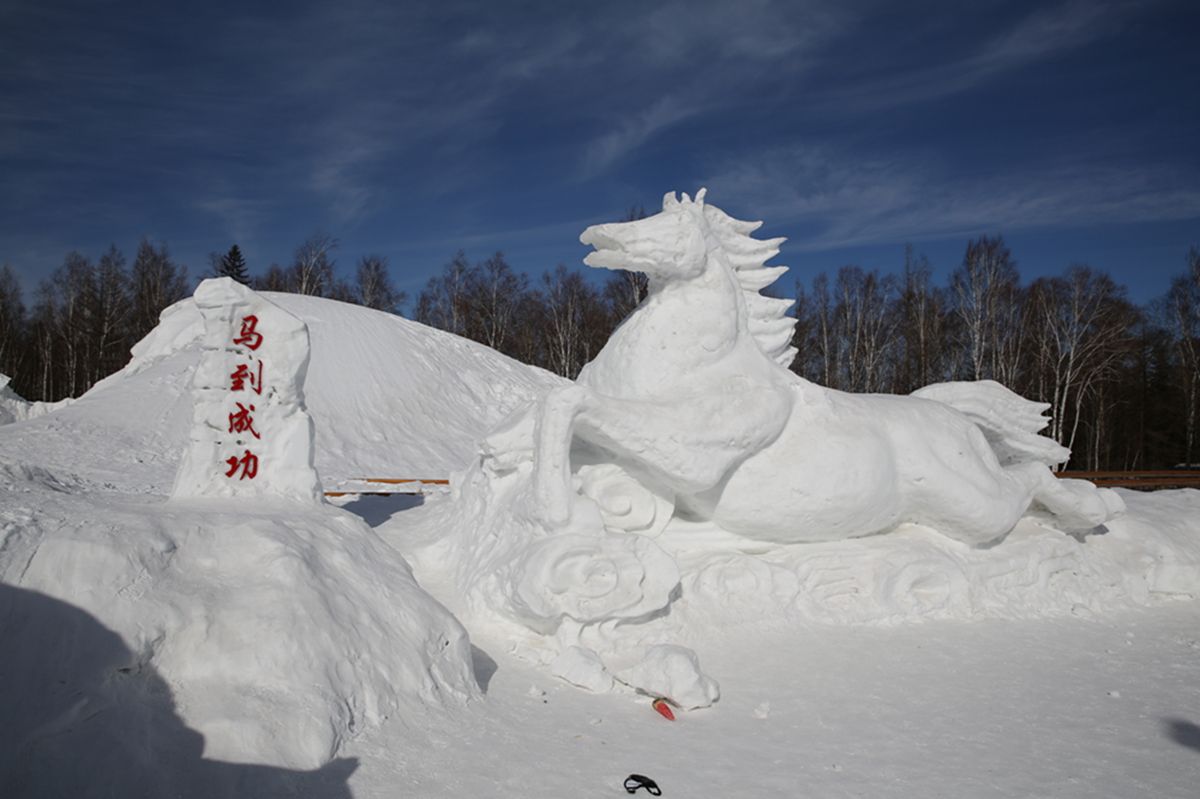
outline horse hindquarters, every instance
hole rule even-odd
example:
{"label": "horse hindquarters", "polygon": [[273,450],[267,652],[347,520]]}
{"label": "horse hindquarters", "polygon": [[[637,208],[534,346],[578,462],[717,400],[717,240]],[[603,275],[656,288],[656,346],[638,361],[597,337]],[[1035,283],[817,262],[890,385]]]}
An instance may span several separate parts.
{"label": "horse hindquarters", "polygon": [[[913,393],[911,397],[950,407],[984,436],[989,452],[981,452],[981,461],[993,472],[993,460],[1005,465],[1001,473],[1020,499],[1018,517],[1028,510],[1031,501],[1036,501],[1052,513],[1060,525],[1069,530],[1086,530],[1101,524],[1124,511],[1124,502],[1110,489],[1099,489],[1085,481],[1056,479],[1049,468],[1068,459],[1070,451],[1051,438],[1039,434],[1049,421],[1043,416],[1049,405],[1028,400],[996,382],[986,381],[934,384]],[[1008,496],[1009,491],[1000,490],[999,495]]]}
{"label": "horse hindquarters", "polygon": [[1028,463],[1007,467],[1001,465],[990,443],[976,424],[954,408],[936,401],[909,397],[879,397],[891,408],[880,407],[879,415],[894,447],[899,468],[899,489],[903,497],[903,521],[929,526],[947,537],[974,546],[990,543],[1009,533],[1025,512],[1042,481],[1037,471],[1049,473],[1043,464]]}
{"label": "horse hindquarters", "polygon": [[788,543],[827,541],[888,532],[906,521],[932,527],[950,538],[975,546],[988,543],[1007,535],[1028,508],[1036,492],[1047,490],[1043,476],[1053,479],[1044,465],[1032,462],[1003,468],[979,427],[959,411],[937,401],[886,395],[854,395],[825,390],[820,401],[797,404],[782,435],[772,446],[744,462],[718,490],[688,502],[725,529],[755,539]]}

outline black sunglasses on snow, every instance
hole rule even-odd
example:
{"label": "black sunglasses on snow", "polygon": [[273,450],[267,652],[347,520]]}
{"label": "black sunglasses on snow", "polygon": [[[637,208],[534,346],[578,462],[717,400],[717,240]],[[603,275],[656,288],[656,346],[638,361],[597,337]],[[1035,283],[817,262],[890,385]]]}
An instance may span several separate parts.
{"label": "black sunglasses on snow", "polygon": [[631,774],[624,780],[624,787],[628,794],[634,794],[639,788],[645,788],[650,795],[657,796],[661,796],[661,791],[653,779],[638,774]]}

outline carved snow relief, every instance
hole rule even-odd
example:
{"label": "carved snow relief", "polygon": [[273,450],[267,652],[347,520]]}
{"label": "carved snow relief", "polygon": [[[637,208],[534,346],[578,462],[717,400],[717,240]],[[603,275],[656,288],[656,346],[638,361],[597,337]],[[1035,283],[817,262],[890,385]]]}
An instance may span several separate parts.
{"label": "carved snow relief", "polygon": [[[738,221],[706,202],[703,190],[694,199],[667,194],[661,212],[644,220],[592,226],[581,235],[590,267],[641,271],[649,277],[649,294],[578,377],[512,417],[486,439],[479,460],[457,483],[449,529],[456,580],[474,611],[505,619],[533,635],[523,649],[577,685],[629,687],[688,707],[709,705],[719,693],[690,650],[665,642],[708,603],[721,602],[721,614],[760,615],[764,605],[802,609],[809,618],[844,607],[847,614],[954,614],[985,600],[975,586],[995,559],[971,554],[1003,540],[1033,508],[1060,530],[1086,532],[1125,509],[1116,493],[1054,476],[1050,467],[1067,455],[1056,442],[1038,435],[1046,406],[1025,400],[995,382],[941,384],[905,396],[845,394],[807,382],[789,370],[793,321],[785,313],[792,302],[762,295],[787,269],[765,263],[777,254],[783,239],[757,240],[751,235],[762,223]],[[899,529],[882,549],[853,540]],[[892,547],[889,567],[873,554]]]}

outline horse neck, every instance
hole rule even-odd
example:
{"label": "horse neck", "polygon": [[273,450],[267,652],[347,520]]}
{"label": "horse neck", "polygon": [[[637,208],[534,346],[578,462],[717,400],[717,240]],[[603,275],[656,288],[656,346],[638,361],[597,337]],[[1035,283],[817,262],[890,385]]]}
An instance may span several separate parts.
{"label": "horse neck", "polygon": [[703,319],[709,324],[725,327],[744,327],[746,307],[740,286],[732,270],[710,260],[703,272],[698,276],[687,279],[658,279],[651,277],[648,281],[648,300],[655,298],[655,312],[661,315],[677,312],[680,305],[686,306],[684,313],[690,320]]}
{"label": "horse neck", "polygon": [[615,331],[606,345],[580,376],[580,382],[622,396],[641,396],[653,394],[673,385],[702,383],[710,369],[730,355],[741,339],[750,337],[745,318],[746,310],[736,278],[725,268],[726,275],[711,269],[689,280],[651,280],[647,298]]}

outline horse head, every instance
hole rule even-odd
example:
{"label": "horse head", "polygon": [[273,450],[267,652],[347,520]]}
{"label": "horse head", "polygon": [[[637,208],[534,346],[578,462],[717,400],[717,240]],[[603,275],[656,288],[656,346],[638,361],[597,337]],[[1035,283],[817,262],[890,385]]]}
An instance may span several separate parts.
{"label": "horse head", "polygon": [[694,201],[685,193],[678,199],[673,191],[664,195],[662,212],[648,218],[627,222],[595,225],[587,228],[580,236],[581,243],[595,247],[583,260],[588,266],[641,272],[660,283],[693,280],[714,266],[729,271],[732,285],[744,293],[748,330],[764,353],[787,368],[795,354],[791,341],[795,320],[786,314],[793,301],[761,295],[760,290],[773,283],[788,269],[784,266],[767,266],[766,262],[777,254],[784,238],[759,240],[751,236],[763,223],[736,219],[705,201],[706,189],[699,189]]}
{"label": "horse head", "polygon": [[664,196],[662,212],[643,219],[626,222],[601,224],[588,227],[580,236],[580,242],[595,248],[584,258],[584,263],[593,267],[640,272],[655,280],[677,280],[697,277],[705,270],[710,246],[709,223],[704,211],[705,189],[700,189],[694,202],[685,192],[679,200],[672,191]]}

